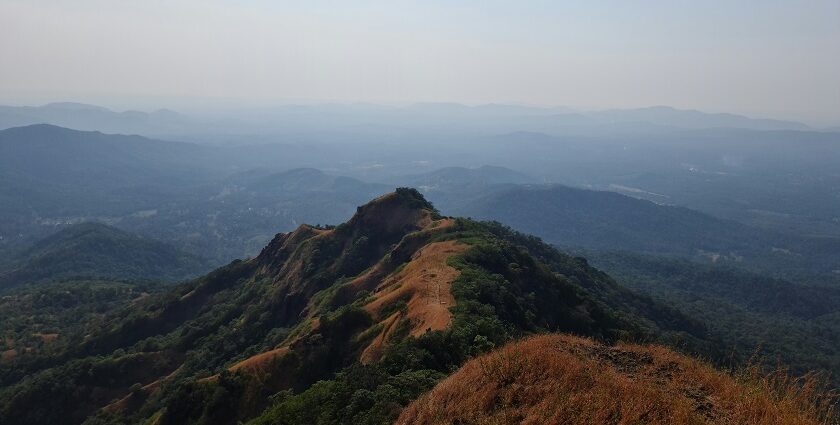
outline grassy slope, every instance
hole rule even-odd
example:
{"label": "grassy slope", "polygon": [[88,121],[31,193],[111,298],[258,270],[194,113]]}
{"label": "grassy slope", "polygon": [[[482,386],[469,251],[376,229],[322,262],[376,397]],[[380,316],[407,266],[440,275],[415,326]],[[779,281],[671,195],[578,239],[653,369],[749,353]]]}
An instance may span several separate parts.
{"label": "grassy slope", "polygon": [[708,365],[659,346],[623,344],[613,347],[601,345],[591,340],[564,335],[548,335],[524,339],[472,360],[428,393],[412,403],[401,415],[395,424],[508,423],[536,424],[541,423],[587,424],[595,423],[706,424],[748,423],[753,424],[817,424],[828,423],[834,398],[822,392],[818,382],[811,379],[790,381],[780,376],[742,375],[735,378]]}

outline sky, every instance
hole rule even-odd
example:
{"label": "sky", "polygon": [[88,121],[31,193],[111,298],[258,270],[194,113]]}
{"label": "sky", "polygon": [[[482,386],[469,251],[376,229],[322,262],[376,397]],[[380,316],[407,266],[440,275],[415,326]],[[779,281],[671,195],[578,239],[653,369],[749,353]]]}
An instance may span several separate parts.
{"label": "sky", "polygon": [[585,108],[627,108],[660,105],[797,120],[823,125],[840,125],[840,0],[579,1],[419,1],[115,0],[0,0],[0,104],[37,104],[54,101],[80,101],[120,108],[189,108],[319,102],[409,103],[414,102],[504,103]]}

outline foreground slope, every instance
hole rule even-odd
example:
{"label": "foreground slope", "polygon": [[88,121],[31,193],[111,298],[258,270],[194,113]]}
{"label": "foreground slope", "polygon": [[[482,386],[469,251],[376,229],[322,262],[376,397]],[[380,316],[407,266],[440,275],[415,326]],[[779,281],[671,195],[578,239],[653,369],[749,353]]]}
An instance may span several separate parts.
{"label": "foreground slope", "polygon": [[812,381],[791,382],[782,377],[747,376],[735,378],[699,361],[681,355],[661,346],[625,344],[606,346],[587,339],[565,335],[545,335],[526,339],[472,360],[405,409],[396,423],[401,425],[518,423],[525,424],[623,424],[627,423],[670,424],[810,424],[829,423],[831,397],[824,396]]}

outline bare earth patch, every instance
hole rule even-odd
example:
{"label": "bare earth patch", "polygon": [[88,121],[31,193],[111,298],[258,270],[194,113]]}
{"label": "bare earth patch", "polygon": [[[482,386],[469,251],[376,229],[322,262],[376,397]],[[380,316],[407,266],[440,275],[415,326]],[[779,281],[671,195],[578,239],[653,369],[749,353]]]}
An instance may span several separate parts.
{"label": "bare earth patch", "polygon": [[456,303],[451,293],[451,284],[459,275],[458,271],[447,264],[447,259],[466,250],[468,245],[453,241],[432,243],[420,249],[402,269],[383,280],[377,287],[373,295],[374,299],[363,308],[375,318],[388,307],[400,302],[405,302],[406,306],[405,311],[384,320],[382,332],[365,351],[362,356],[362,362],[378,361],[382,346],[387,340],[388,333],[393,329],[395,323],[404,319],[410,322],[410,336],[419,336],[426,332],[447,329],[452,319],[449,309]]}

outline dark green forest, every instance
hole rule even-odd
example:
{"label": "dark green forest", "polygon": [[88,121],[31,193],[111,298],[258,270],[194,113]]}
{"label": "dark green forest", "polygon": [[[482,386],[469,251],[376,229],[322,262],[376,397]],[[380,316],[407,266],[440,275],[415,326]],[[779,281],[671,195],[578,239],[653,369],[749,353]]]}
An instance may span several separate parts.
{"label": "dark green forest", "polygon": [[4,265],[0,265],[0,288],[73,279],[111,279],[137,281],[175,281],[195,276],[210,269],[209,262],[195,255],[181,251],[168,244],[122,231],[100,223],[82,223],[70,226],[33,244],[27,248],[11,256]]}
{"label": "dark green forest", "polygon": [[653,297],[659,301],[678,309],[693,319],[706,324],[711,332],[721,338],[730,356],[737,362],[758,361],[771,366],[789,367],[793,374],[800,375],[809,371],[820,371],[829,374],[837,386],[840,375],[840,295],[840,286],[820,284],[795,283],[726,266],[702,265],[690,261],[617,251],[588,251],[579,252],[590,259],[594,265],[610,274],[622,285]]}

